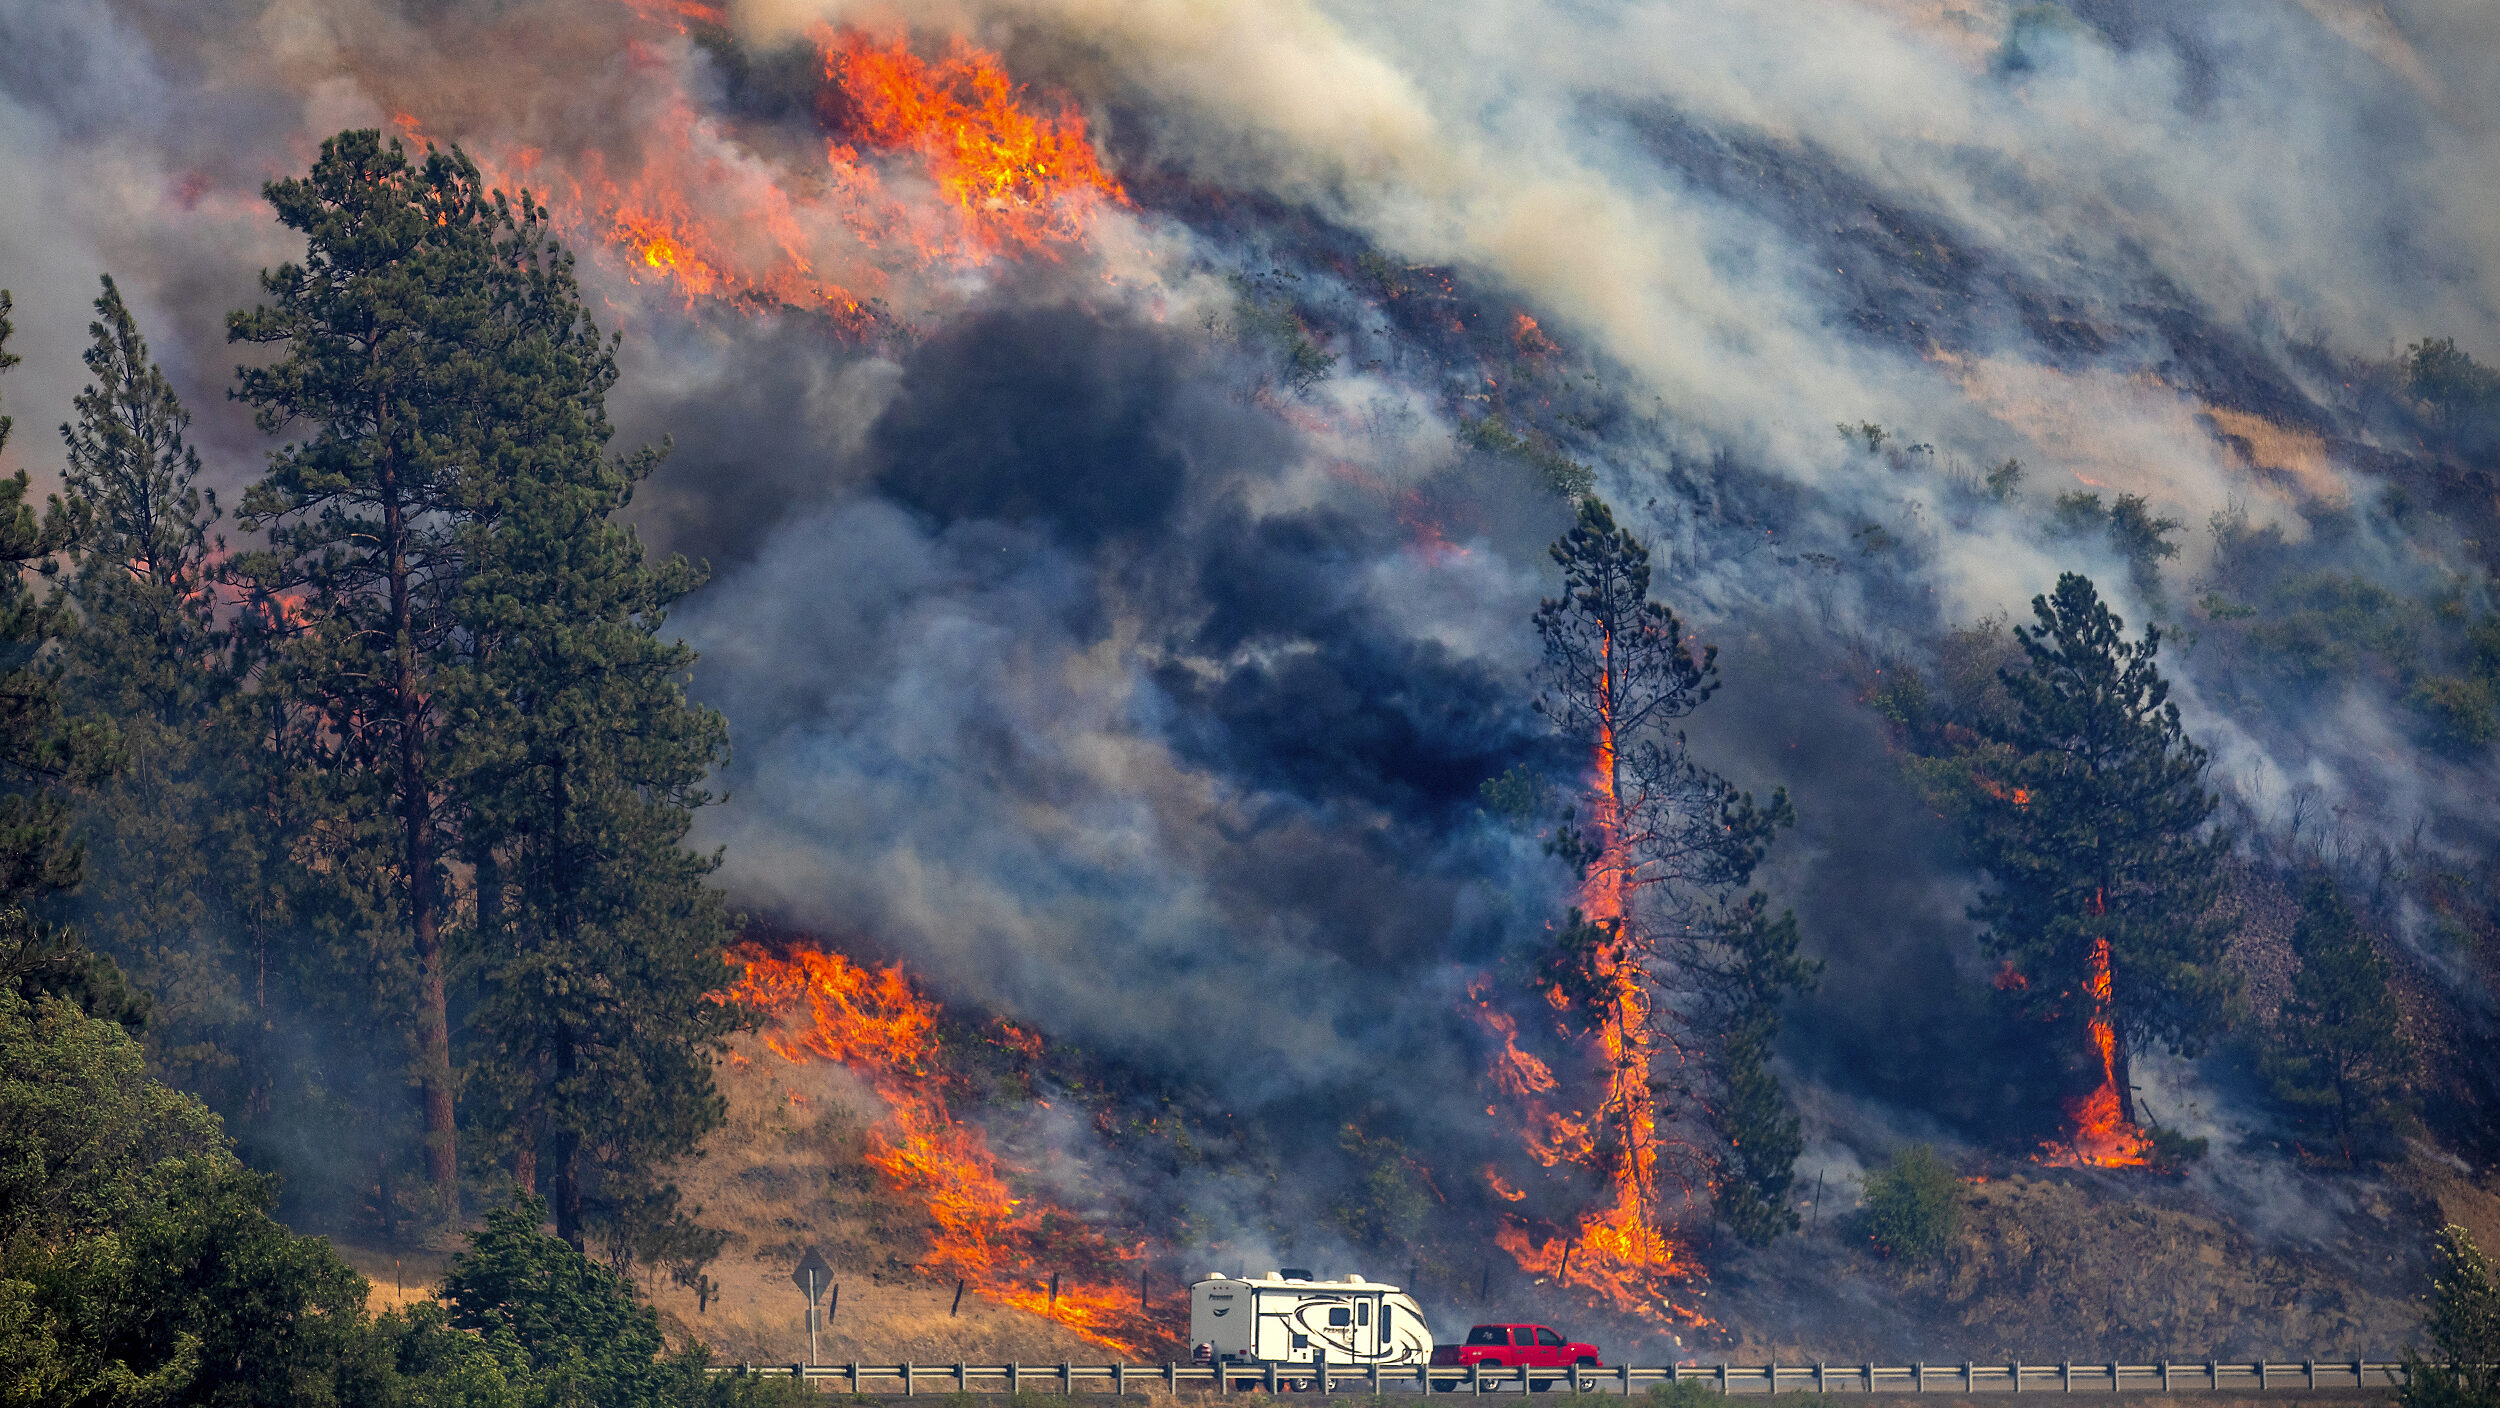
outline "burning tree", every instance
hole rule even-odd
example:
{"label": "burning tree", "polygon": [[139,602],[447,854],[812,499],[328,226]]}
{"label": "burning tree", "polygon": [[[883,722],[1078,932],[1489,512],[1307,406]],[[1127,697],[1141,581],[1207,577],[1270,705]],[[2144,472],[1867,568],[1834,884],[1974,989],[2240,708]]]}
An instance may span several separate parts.
{"label": "burning tree", "polygon": [[[1515,1218],[1499,1239],[1527,1270],[1597,1291],[1625,1310],[1655,1312],[1665,1284],[1696,1271],[1673,1238],[1670,1200],[1706,1191],[1716,1210],[1750,1239],[1765,1240],[1793,1222],[1783,1198],[1797,1130],[1766,1064],[1779,1001],[1812,977],[1812,966],[1796,959],[1793,920],[1771,918],[1759,895],[1731,904],[1792,814],[1784,789],[1763,806],[1693,759],[1674,721],[1692,713],[1718,689],[1714,647],[1695,653],[1673,611],[1651,599],[1649,553],[1593,496],[1582,500],[1577,523],[1550,551],[1564,575],[1564,595],[1541,603],[1535,622],[1543,647],[1537,707],[1588,756],[1582,804],[1557,832],[1551,847],[1576,868],[1578,904],[1536,958],[1534,979],[1555,1029],[1587,1072],[1585,1091],[1517,1042],[1516,1025],[1484,1003],[1489,1022],[1506,1040],[1499,1083],[1533,1110],[1528,1144],[1540,1165],[1571,1169],[1601,1186],[1602,1197],[1557,1236]],[[1586,1110],[1562,1108],[1585,1095]]]}
{"label": "burning tree", "polygon": [[2202,785],[2209,758],[2187,735],[2155,665],[2160,628],[2131,644],[2089,580],[2072,572],[2032,605],[2038,624],[2015,630],[2027,667],[2001,673],[2010,708],[1986,723],[1990,740],[2007,749],[2001,776],[1981,776],[1969,823],[1973,851],[1993,882],[1973,913],[1989,926],[1983,945],[2010,965],[1999,986],[2031,1016],[2090,1052],[2096,1086],[2069,1107],[2070,1141],[2051,1150],[2058,1160],[2106,1166],[2144,1163],[2147,1150],[2129,1077],[2131,1053],[2153,1042],[2193,1055],[2217,1028],[2232,981],[2220,963],[2226,934],[2214,911],[2229,838],[2207,826],[2218,801]]}

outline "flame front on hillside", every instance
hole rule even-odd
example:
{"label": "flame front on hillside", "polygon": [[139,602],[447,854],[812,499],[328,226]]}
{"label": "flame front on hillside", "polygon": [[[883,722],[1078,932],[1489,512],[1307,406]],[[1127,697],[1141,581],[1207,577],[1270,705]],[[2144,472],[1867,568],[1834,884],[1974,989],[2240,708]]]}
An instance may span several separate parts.
{"label": "flame front on hillside", "polygon": [[[496,187],[533,190],[569,241],[610,251],[627,280],[749,310],[787,308],[825,314],[849,336],[865,336],[894,317],[882,305],[900,275],[976,268],[1004,256],[1054,258],[1087,242],[1103,209],[1127,204],[1125,190],[1102,167],[1081,114],[1063,107],[1047,112],[1008,77],[998,57],[955,38],[939,60],[921,59],[901,36],[879,41],[853,30],[821,27],[814,33],[824,84],[817,103],[835,129],[824,141],[822,167],[767,159],[694,99],[666,42],[634,42],[626,56],[647,78],[633,140],[612,153],[597,147],[559,154],[535,147],[473,153]],[[681,36],[725,22],[716,7],[679,0],[624,0],[643,22]],[[425,136],[421,118],[402,114],[395,123],[411,136]]]}
{"label": "flame front on hillside", "polygon": [[944,1091],[938,1004],[918,992],[898,964],[869,970],[838,954],[801,948],[782,955],[751,943],[739,945],[729,955],[742,974],[726,996],[770,1014],[763,1040],[775,1053],[795,1063],[835,1061],[863,1079],[886,1108],[867,1132],[868,1162],[891,1188],[924,1204],[932,1224],[930,1250],[921,1268],[940,1280],[959,1277],[983,1297],[1057,1321],[1094,1343],[1130,1356],[1168,1345],[1170,1333],[1150,1318],[1131,1278],[1142,1261],[1142,1248],[1117,1246],[1068,1212],[1037,1199],[1015,1197],[983,1131],[952,1116]]}

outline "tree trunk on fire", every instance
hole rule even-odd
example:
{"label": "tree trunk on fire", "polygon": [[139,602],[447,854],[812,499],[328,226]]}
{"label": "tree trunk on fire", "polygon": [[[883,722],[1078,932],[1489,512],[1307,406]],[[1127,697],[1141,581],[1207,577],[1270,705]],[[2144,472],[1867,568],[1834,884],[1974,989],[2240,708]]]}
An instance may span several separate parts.
{"label": "tree trunk on fire", "polygon": [[1994,751],[1975,755],[1968,842],[1991,883],[1972,913],[1989,926],[1982,945],[2023,979],[1999,988],[2029,1016],[2059,1031],[2115,1089],[2116,1109],[2131,1129],[2138,1113],[2129,1081],[2132,1051],[2148,1041],[2194,1055],[2219,1027],[2234,981],[2221,962],[2226,932],[2215,910],[2230,839],[2208,824],[2219,802],[2202,785],[2209,758],[2186,734],[2155,663],[2162,632],[2155,626],[2131,643],[2088,579],[2068,572],[2052,594],[2033,599],[2035,626],[2015,628],[2026,668],[2000,672],[2010,703],[2004,715],[1982,721]]}

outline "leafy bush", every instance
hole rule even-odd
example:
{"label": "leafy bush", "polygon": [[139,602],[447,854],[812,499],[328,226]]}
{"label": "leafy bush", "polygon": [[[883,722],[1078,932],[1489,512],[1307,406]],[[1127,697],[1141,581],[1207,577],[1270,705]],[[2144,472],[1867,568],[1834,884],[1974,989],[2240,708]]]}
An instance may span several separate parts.
{"label": "leafy bush", "polygon": [[1908,1263],[1928,1262],[1942,1253],[1959,1230],[1962,1208],[1959,1178],[1930,1145],[1914,1144],[1899,1151],[1887,1164],[1866,1177],[1862,1226],[1871,1243],[1885,1256]]}

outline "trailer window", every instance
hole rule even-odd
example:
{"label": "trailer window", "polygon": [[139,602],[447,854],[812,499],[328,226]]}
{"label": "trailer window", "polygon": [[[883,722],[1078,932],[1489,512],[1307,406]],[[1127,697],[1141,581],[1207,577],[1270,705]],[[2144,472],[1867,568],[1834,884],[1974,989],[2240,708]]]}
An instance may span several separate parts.
{"label": "trailer window", "polygon": [[1327,1322],[1332,1328],[1349,1326],[1354,1322],[1352,1309],[1343,1305],[1329,1308]]}
{"label": "trailer window", "polygon": [[1371,1303],[1368,1301],[1358,1302],[1356,1309],[1357,1325],[1369,1325],[1371,1318]]}
{"label": "trailer window", "polygon": [[1393,1338],[1392,1329],[1394,1305],[1384,1302],[1381,1308],[1379,1324],[1379,1332],[1384,1344],[1391,1342]]}

